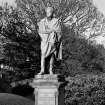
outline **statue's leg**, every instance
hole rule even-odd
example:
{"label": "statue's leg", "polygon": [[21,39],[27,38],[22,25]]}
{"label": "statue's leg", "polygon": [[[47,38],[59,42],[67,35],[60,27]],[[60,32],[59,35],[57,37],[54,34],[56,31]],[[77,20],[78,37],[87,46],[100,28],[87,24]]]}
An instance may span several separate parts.
{"label": "statue's leg", "polygon": [[37,73],[40,75],[44,73],[45,67],[45,58],[42,54],[41,59],[41,69],[40,73]]}
{"label": "statue's leg", "polygon": [[54,60],[54,55],[52,55],[50,61],[50,66],[49,71],[52,76],[53,72],[53,70],[52,72],[53,68]]}

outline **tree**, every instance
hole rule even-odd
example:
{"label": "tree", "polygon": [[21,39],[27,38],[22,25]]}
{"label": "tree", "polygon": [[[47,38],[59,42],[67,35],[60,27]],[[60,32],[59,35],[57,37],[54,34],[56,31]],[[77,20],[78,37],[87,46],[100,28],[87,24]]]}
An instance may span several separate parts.
{"label": "tree", "polygon": [[90,42],[89,42],[86,40],[82,38],[77,37],[77,34],[71,30],[67,29],[69,30],[64,29],[65,36],[64,37],[65,40],[63,40],[63,57],[64,61],[62,65],[62,69],[61,72],[67,76],[74,76],[78,74],[91,73],[100,73],[105,72],[104,69],[105,71],[105,67],[104,65],[105,59],[104,54],[105,56],[105,50],[103,46],[99,45],[94,45]]}
{"label": "tree", "polygon": [[[62,72],[62,74],[69,74],[74,70],[79,71],[83,70],[88,69],[92,70],[93,68],[96,69],[103,71],[104,67],[104,59],[97,49],[92,46],[82,39],[78,39],[78,35],[79,36],[87,29],[88,29],[91,24],[91,20],[92,21],[97,18],[98,14],[97,15],[97,10],[94,6],[91,0],[17,0],[17,8],[13,8],[8,6],[8,5],[4,8],[2,13],[3,13],[1,21],[2,21],[1,35],[5,37],[6,39],[5,43],[4,45],[3,43],[5,64],[10,66],[14,68],[14,70],[9,72],[8,76],[9,75],[15,75],[15,78],[14,76],[10,76],[10,80],[14,81],[15,80],[20,79],[33,77],[40,69],[40,38],[37,31],[37,22],[45,16],[45,14],[44,10],[47,5],[50,5],[54,7],[55,13],[55,17],[59,18],[59,22],[60,20],[62,24],[63,36],[63,48],[64,62],[62,61],[61,65],[58,67],[55,66],[55,71],[58,72]],[[99,64],[95,63],[95,58],[97,62],[98,61],[103,62]],[[66,27],[65,29],[65,25],[69,27],[68,28]],[[55,63],[59,64],[59,61]],[[67,33],[64,31],[67,30]],[[100,55],[99,57],[97,56]],[[71,58],[72,55],[72,60]],[[93,62],[92,64],[90,63]]]}
{"label": "tree", "polygon": [[[36,35],[37,35],[36,31],[35,31],[32,33],[29,32],[29,28],[27,31],[28,24],[29,25],[27,19],[26,20],[22,12],[12,8],[3,8],[2,23],[1,36],[5,37],[4,38],[3,41],[2,46],[4,49],[4,59],[2,63],[3,63],[4,67],[3,69],[5,70],[4,73],[9,79],[6,79],[10,82],[18,79],[29,78],[31,74],[31,77],[33,77],[35,72],[37,72],[38,68],[40,69],[40,62],[38,62],[40,58],[39,56],[40,52],[40,47],[39,49],[40,43],[40,38],[35,36]],[[9,69],[11,67],[14,69]],[[10,67],[9,68],[5,68],[8,67]],[[15,77],[13,76],[14,74],[15,76]],[[12,9],[11,11],[9,10]],[[36,71],[35,70],[36,68]],[[12,76],[9,76],[10,75]]]}

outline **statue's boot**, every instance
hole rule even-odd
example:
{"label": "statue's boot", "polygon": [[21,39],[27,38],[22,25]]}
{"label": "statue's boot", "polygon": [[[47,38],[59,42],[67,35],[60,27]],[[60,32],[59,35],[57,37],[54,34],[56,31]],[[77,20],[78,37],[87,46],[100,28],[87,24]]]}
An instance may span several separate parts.
{"label": "statue's boot", "polygon": [[50,75],[53,75],[53,72],[50,72]]}
{"label": "statue's boot", "polygon": [[44,74],[44,71],[42,71],[37,74],[40,75]]}
{"label": "statue's boot", "polygon": [[50,75],[53,75],[53,70],[52,72],[53,67],[51,63],[50,66],[49,71]]}
{"label": "statue's boot", "polygon": [[50,75],[53,75],[52,69],[51,67],[49,71]]}

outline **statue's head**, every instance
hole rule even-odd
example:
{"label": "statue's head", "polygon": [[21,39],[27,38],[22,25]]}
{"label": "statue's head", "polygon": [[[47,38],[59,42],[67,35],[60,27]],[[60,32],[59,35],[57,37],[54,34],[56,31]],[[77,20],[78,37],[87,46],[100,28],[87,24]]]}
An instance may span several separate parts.
{"label": "statue's head", "polygon": [[53,16],[53,11],[54,13],[53,7],[49,7],[51,6],[48,7],[45,9],[46,13],[46,15],[48,18]]}

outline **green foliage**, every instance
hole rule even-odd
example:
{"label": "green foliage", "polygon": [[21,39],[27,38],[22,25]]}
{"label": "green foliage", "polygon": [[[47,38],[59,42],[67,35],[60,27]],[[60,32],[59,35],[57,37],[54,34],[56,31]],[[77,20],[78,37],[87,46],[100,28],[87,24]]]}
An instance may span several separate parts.
{"label": "green foliage", "polygon": [[[40,69],[40,38],[37,31],[37,22],[45,16],[44,8],[49,4],[54,7],[55,13],[55,17],[60,18],[62,23],[62,26],[63,35],[62,39],[63,43],[63,60],[60,64],[60,62],[56,62],[55,68],[55,72],[60,73],[66,76],[71,75],[75,75],[78,73],[88,72],[95,71],[104,71],[104,60],[103,56],[97,48],[87,43],[87,41],[83,39],[79,39],[80,33],[85,31],[85,28],[89,25],[90,25],[92,20],[97,17],[97,10],[92,3],[92,0],[17,0],[17,5],[18,7],[14,9],[7,6],[4,8],[2,8],[3,12],[0,18],[1,22],[0,35],[5,37],[5,40],[2,45],[4,58],[3,56],[4,63],[3,61],[3,63],[11,67],[13,67],[13,71],[10,71],[4,70],[6,76],[4,77],[9,77],[8,81],[12,81],[19,80],[25,78],[30,78],[34,76]],[[68,21],[73,24],[69,24],[69,29],[65,28],[63,25],[68,24]],[[73,20],[76,18],[76,21]]]}
{"label": "green foliage", "polygon": [[100,45],[92,45],[92,43],[87,41],[87,40],[80,38],[76,37],[79,35],[75,35],[75,33],[71,30],[64,29],[65,36],[63,36],[63,60],[64,60],[61,65],[62,66],[62,70],[58,70],[61,72],[67,76],[67,75],[74,76],[77,74],[89,73],[93,72],[94,73],[105,72],[105,59],[104,55],[105,51],[104,47]]}
{"label": "green foliage", "polygon": [[0,87],[0,93],[4,93],[2,92],[6,93],[10,93],[11,91],[11,87],[9,83],[7,81],[0,78],[0,84],[2,84]]}
{"label": "green foliage", "polygon": [[[2,63],[7,65],[11,67],[13,67],[13,71],[9,71],[5,69],[3,70],[3,74],[5,75],[4,79],[10,82],[27,78],[32,78],[40,69],[40,39],[37,32],[37,22],[45,16],[45,14],[44,10],[48,3],[49,1],[55,10],[55,16],[57,17],[61,17],[61,21],[65,24],[69,21],[71,23],[75,17],[76,21],[71,24],[70,24],[68,28],[62,25],[62,29],[63,55],[63,61],[60,62],[56,61],[54,70],[55,73],[59,73],[65,76],[65,77],[70,76],[75,76],[70,78],[69,77],[69,82],[66,88],[65,101],[66,105],[100,105],[105,104],[105,89],[104,91],[105,85],[104,87],[105,81],[105,74],[101,75],[102,76],[96,75],[98,76],[90,75],[91,72],[92,73],[100,73],[105,71],[105,51],[104,47],[100,46],[95,46],[86,40],[81,38],[79,38],[80,34],[80,33],[84,32],[91,23],[97,16],[97,10],[93,5],[91,1],[92,0],[17,0],[18,8],[19,9],[13,9],[10,11],[6,8],[3,9],[3,13],[1,18],[0,16],[0,35],[4,38],[2,43],[3,53],[3,61]],[[78,75],[81,74],[86,74],[88,73],[89,75]],[[72,17],[68,19],[67,20],[68,17]],[[0,36],[0,41],[2,39]]]}
{"label": "green foliage", "polygon": [[[28,29],[27,27],[30,27],[26,23],[31,21],[27,21],[27,18],[25,18],[23,13],[22,12],[15,9],[10,12],[6,11],[5,22],[3,21],[4,22],[2,28],[1,32],[1,36],[4,36],[6,38],[4,42],[3,44],[2,42],[2,46],[4,49],[4,61],[0,63],[4,63],[2,64],[7,65],[13,68],[13,71],[7,69],[7,70],[3,68],[4,70],[4,74],[8,77],[9,82],[16,81],[14,80],[29,78],[30,76],[33,77],[35,73],[37,73],[40,68],[40,38],[38,36],[37,32],[35,31],[32,32],[31,29],[33,28]],[[11,75],[10,78],[9,77],[9,75]]]}
{"label": "green foliage", "polygon": [[67,79],[69,82],[67,86],[66,87],[65,100],[65,104],[68,105],[104,105],[105,103],[105,74],[98,75],[88,74],[86,75],[78,75],[74,77],[70,77]]}

